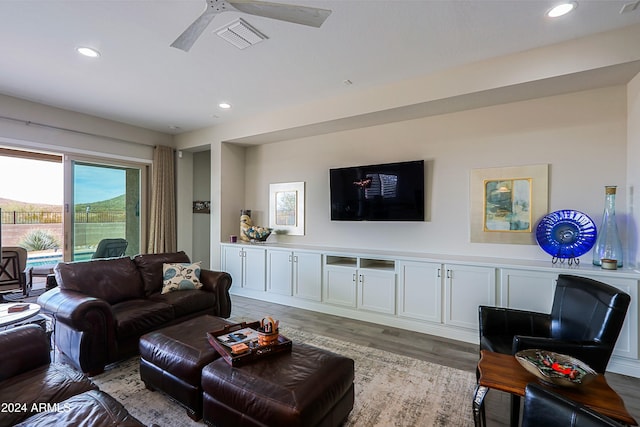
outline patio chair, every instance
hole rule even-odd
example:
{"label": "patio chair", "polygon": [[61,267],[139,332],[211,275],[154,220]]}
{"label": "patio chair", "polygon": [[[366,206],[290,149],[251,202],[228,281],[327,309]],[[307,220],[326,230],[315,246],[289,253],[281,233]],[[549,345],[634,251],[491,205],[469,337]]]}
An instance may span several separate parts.
{"label": "patio chair", "polygon": [[128,244],[127,240],[120,238],[111,238],[107,239],[102,239],[97,246],[96,250],[92,256],[92,259],[108,258],[119,257],[124,256]]}
{"label": "patio chair", "polygon": [[27,267],[27,250],[22,247],[7,246],[2,248],[2,254],[0,264],[0,300],[2,302],[4,293],[10,293],[18,291],[22,291],[24,296],[28,296],[32,287],[32,267]]}

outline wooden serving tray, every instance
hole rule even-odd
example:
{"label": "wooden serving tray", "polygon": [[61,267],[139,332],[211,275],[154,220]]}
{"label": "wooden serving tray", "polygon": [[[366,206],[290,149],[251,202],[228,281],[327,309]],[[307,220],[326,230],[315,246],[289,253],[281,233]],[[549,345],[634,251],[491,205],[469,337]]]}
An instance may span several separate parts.
{"label": "wooden serving tray", "polygon": [[278,340],[273,344],[264,346],[260,346],[255,342],[248,342],[249,350],[240,354],[233,354],[230,348],[218,340],[219,336],[228,334],[246,328],[257,330],[260,326],[260,322],[256,321],[254,322],[245,322],[229,325],[225,325],[223,329],[206,333],[209,342],[213,347],[229,365],[236,367],[276,354],[284,352],[290,352],[292,347],[292,341],[282,335],[278,335]]}

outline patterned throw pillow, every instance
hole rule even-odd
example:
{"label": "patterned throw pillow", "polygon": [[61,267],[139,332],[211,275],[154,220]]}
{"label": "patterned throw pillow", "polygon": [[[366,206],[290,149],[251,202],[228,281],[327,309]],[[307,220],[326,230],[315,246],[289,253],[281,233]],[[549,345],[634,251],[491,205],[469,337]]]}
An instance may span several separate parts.
{"label": "patterned throw pillow", "polygon": [[187,263],[168,263],[163,264],[163,283],[162,294],[180,290],[199,289],[203,286],[199,279],[201,268],[200,266],[201,262],[191,264]]}

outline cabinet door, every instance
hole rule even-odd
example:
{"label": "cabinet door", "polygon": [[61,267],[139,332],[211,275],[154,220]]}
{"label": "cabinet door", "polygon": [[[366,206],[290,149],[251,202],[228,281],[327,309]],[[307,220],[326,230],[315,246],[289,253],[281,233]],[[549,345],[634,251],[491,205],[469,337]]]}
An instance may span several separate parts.
{"label": "cabinet door", "polygon": [[353,268],[332,266],[326,265],[325,272],[324,301],[328,303],[356,308],[356,280],[357,270]]}
{"label": "cabinet door", "polygon": [[490,267],[481,267],[454,265],[456,266],[446,265],[445,306],[445,324],[478,331],[478,305],[495,305],[496,297],[495,269]]}
{"label": "cabinet door", "polygon": [[243,287],[243,251],[241,246],[223,246],[222,251],[223,260],[222,261],[222,270],[230,274],[232,278],[232,287]]}
{"label": "cabinet door", "polygon": [[428,321],[442,323],[442,281],[441,277],[442,265],[438,263],[406,262],[401,262],[399,267],[397,307],[399,316]]}
{"label": "cabinet door", "polygon": [[291,296],[292,294],[292,267],[293,255],[290,251],[274,250],[267,250],[267,269],[268,273],[267,288],[269,292]]}
{"label": "cabinet door", "polygon": [[553,272],[540,272],[528,270],[503,269],[501,273],[500,296],[500,305],[509,308],[547,313],[551,312],[556,283],[558,274]]}
{"label": "cabinet door", "polygon": [[297,252],[293,254],[294,295],[297,297],[317,301],[321,301],[322,297],[322,254],[318,253]]}
{"label": "cabinet door", "polygon": [[266,279],[266,251],[263,249],[246,247],[243,249],[244,253],[244,267],[243,265],[244,280],[243,287],[254,290],[265,291]]}
{"label": "cabinet door", "polygon": [[380,313],[395,314],[395,296],[396,292],[395,283],[395,273],[382,271],[369,270],[361,269],[358,275],[358,307],[362,309],[369,310]]}

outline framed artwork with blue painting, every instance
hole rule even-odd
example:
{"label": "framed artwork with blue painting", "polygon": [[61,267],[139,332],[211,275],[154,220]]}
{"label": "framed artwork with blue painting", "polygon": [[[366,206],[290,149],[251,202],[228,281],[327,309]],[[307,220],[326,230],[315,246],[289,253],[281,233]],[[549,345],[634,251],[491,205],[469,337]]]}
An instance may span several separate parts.
{"label": "framed artwork with blue painting", "polygon": [[548,164],[536,165],[480,169],[472,169],[470,176],[470,201],[471,205],[470,214],[470,238],[471,242],[484,243],[536,244],[534,232],[536,221],[547,213],[548,205]]}

